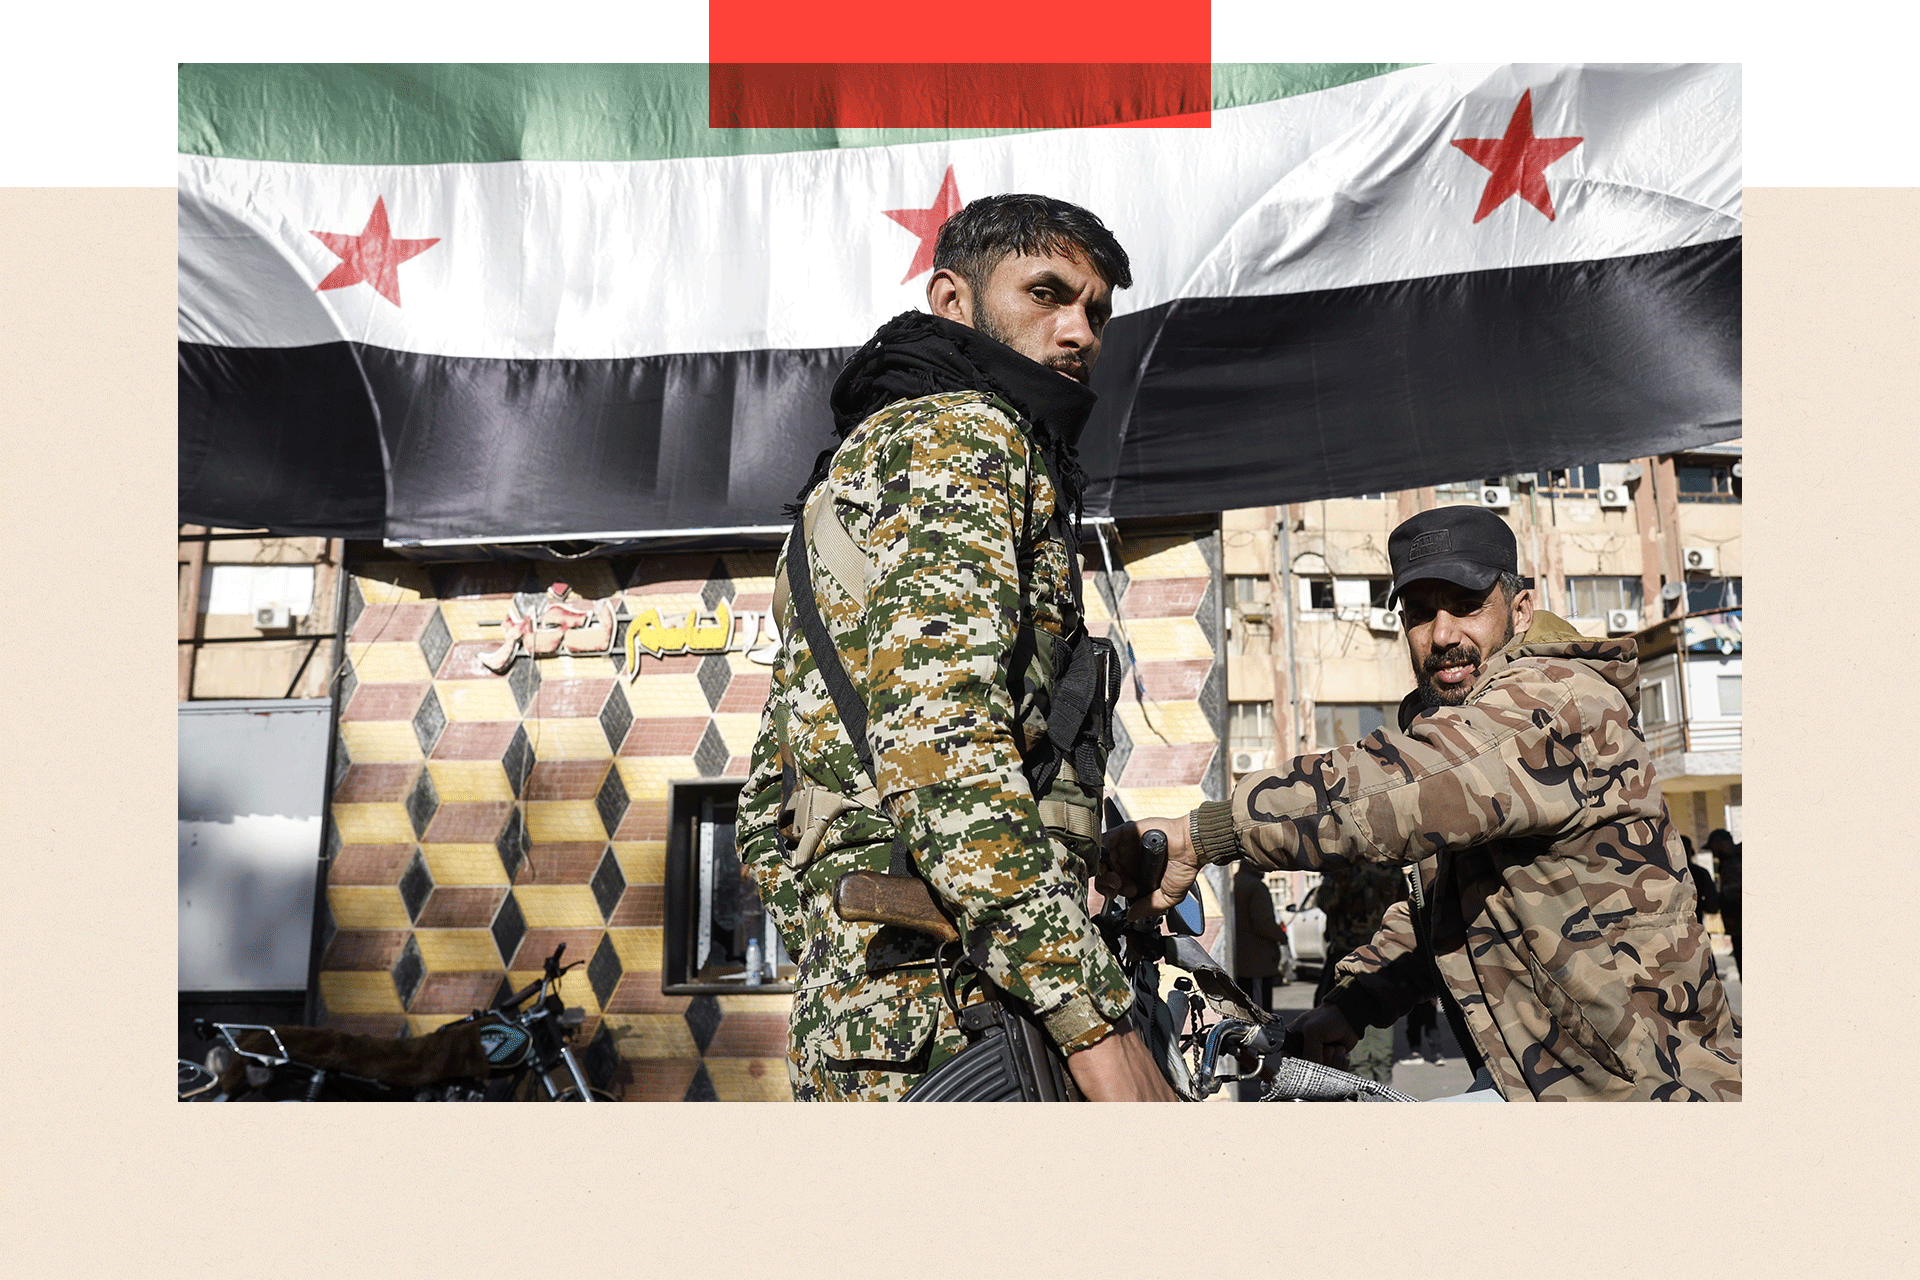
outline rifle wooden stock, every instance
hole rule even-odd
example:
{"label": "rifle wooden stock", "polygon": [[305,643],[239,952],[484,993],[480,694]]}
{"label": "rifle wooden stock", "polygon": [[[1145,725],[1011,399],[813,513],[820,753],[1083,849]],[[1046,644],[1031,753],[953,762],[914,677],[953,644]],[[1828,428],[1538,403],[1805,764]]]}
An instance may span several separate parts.
{"label": "rifle wooden stock", "polygon": [[887,876],[871,871],[846,872],[836,883],[834,895],[835,910],[842,919],[857,922],[871,922],[913,929],[943,942],[958,941],[958,931],[935,902],[925,882],[917,878]]}

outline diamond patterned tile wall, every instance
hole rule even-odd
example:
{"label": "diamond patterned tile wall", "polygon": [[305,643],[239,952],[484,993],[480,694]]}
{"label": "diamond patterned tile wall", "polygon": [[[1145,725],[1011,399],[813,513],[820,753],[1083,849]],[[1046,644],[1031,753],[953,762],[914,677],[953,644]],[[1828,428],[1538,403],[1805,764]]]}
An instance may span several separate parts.
{"label": "diamond patterned tile wall", "polygon": [[[620,623],[651,607],[666,619],[726,602],[736,615],[770,608],[775,558],[771,552],[708,552],[561,563],[417,565],[397,560],[357,559],[349,564],[349,641],[342,679],[320,983],[325,1025],[376,1035],[422,1034],[531,981],[556,945],[587,964],[567,975],[561,996],[587,1013],[575,1052],[593,1051],[595,1080],[626,1100],[789,1100],[784,1028],[791,997],[772,992],[673,997],[662,992],[667,794],[670,782],[744,776],[756,721],[769,689],[768,669],[741,654],[641,656],[635,673],[623,672],[624,654],[519,656],[503,677],[479,662],[502,642],[498,623],[515,592],[534,600],[558,578],[589,599],[625,594]],[[1172,812],[1204,794],[1217,740],[1218,625],[1200,616],[1218,596],[1218,550],[1189,535],[1109,541],[1117,570],[1108,581],[1093,547],[1087,597],[1096,632],[1109,626],[1117,602],[1148,697],[1140,703],[1127,671],[1111,775],[1130,812]]]}

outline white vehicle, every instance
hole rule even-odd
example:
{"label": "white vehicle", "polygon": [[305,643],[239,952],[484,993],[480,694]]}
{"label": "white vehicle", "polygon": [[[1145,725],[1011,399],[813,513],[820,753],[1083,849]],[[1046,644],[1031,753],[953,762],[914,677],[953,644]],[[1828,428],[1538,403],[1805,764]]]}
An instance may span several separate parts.
{"label": "white vehicle", "polygon": [[1295,963],[1302,969],[1318,970],[1325,965],[1324,912],[1315,903],[1318,884],[1309,889],[1299,904],[1290,903],[1281,910],[1280,919],[1287,929],[1289,942]]}

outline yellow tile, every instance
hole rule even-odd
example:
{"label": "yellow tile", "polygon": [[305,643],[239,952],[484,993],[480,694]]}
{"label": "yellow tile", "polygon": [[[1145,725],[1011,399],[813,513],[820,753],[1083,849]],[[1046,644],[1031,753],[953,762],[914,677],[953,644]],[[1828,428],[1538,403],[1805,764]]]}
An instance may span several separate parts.
{"label": "yellow tile", "polygon": [[507,679],[503,677],[482,679],[449,681],[435,681],[435,690],[443,710],[450,721],[507,721],[520,719],[520,712]]}
{"label": "yellow tile", "polygon": [[424,758],[417,738],[409,721],[359,721],[343,720],[340,724],[340,732],[352,760],[357,763],[381,763],[419,761]]}
{"label": "yellow tile", "polygon": [[443,1015],[408,1015],[407,1021],[410,1035],[417,1038],[431,1033],[445,1026],[462,1020],[465,1015],[453,1014]]}
{"label": "yellow tile", "polygon": [[1208,660],[1214,657],[1214,650],[1197,622],[1191,617],[1167,618],[1123,618],[1122,622],[1138,661],[1177,660]]}
{"label": "yellow tile", "polygon": [[607,840],[607,831],[593,800],[526,802],[525,819],[530,838],[537,843],[556,843]]}
{"label": "yellow tile", "polygon": [[413,934],[428,972],[466,972],[499,970],[501,966],[499,951],[490,930],[482,928],[463,929],[420,929]]}
{"label": "yellow tile", "polygon": [[630,800],[652,800],[667,798],[669,782],[699,779],[699,770],[691,757],[681,756],[617,757],[613,763],[619,771]]}
{"label": "yellow tile", "polygon": [[1129,814],[1136,818],[1150,817],[1183,818],[1205,799],[1204,790],[1198,786],[1166,787],[1116,788],[1116,792]]}
{"label": "yellow tile", "polygon": [[321,996],[330,1014],[399,1014],[405,1013],[390,975],[386,972],[336,971],[323,971],[319,976]]}
{"label": "yellow tile", "polygon": [[509,884],[497,850],[491,844],[425,844],[420,847],[435,884],[441,886],[503,885]]}
{"label": "yellow tile", "polygon": [[431,674],[419,645],[413,641],[397,642],[349,642],[347,652],[358,680],[363,683],[412,682],[430,680]]}
{"label": "yellow tile", "polygon": [[723,1014],[740,1013],[778,1013],[784,1015],[790,1013],[793,999],[789,994],[725,994],[715,997]]}
{"label": "yellow tile", "polygon": [[331,886],[327,888],[328,904],[337,926],[343,929],[388,928],[407,928],[410,923],[405,906],[395,886]]}
{"label": "yellow tile", "polygon": [[643,654],[640,659],[639,675],[627,688],[628,698],[639,714],[661,717],[679,717],[709,714],[710,708],[695,674],[656,675],[650,673],[656,666]]}
{"label": "yellow tile", "polygon": [[613,755],[605,732],[596,716],[585,716],[577,718],[529,720],[524,723],[536,760],[606,759]]}
{"label": "yellow tile", "polygon": [[1218,742],[1212,723],[1196,701],[1169,702],[1142,704],[1129,700],[1118,704],[1117,713],[1136,745],[1169,745]]}
{"label": "yellow tile", "polygon": [[615,842],[611,847],[628,884],[664,884],[665,874],[666,845],[664,841],[645,841],[641,842]]}
{"label": "yellow tile", "polygon": [[426,765],[439,800],[444,803],[511,801],[515,798],[503,766],[498,761],[431,761]]}
{"label": "yellow tile", "polygon": [[378,844],[411,843],[417,838],[404,805],[397,803],[336,803],[331,807],[336,828],[344,844]]}
{"label": "yellow tile", "polygon": [[575,655],[562,653],[537,658],[538,668],[543,680],[567,680],[585,678],[604,679],[615,675],[606,654],[591,654]]}
{"label": "yellow tile", "polygon": [[[675,1014],[609,1014],[603,1018],[602,1025],[609,1028],[615,1040],[615,1046],[622,1058],[635,1059],[662,1058],[699,1058],[699,1052],[684,1018]],[[782,1080],[786,1076],[782,1066]]]}
{"label": "yellow tile", "polygon": [[[557,992],[564,1006],[579,1006],[592,1015],[598,1015],[602,1010],[593,991],[584,966],[563,975],[558,985]],[[505,977],[513,993],[529,987],[543,976],[543,970],[509,971]],[[564,964],[589,957],[575,956],[571,948],[561,957]]]}
{"label": "yellow tile", "polygon": [[1160,538],[1137,538],[1129,540],[1125,547],[1125,567],[1130,576],[1136,578],[1186,577],[1209,577],[1211,572],[1197,542],[1188,535]]}
{"label": "yellow tile", "polygon": [[720,1100],[724,1102],[792,1102],[793,1098],[785,1059],[742,1059],[710,1058],[705,1060],[705,1065]]}
{"label": "yellow tile", "polygon": [[483,641],[502,642],[504,631],[498,626],[481,626],[481,622],[499,622],[504,619],[507,603],[505,599],[492,600],[450,600],[441,603],[441,613],[455,642]]}
{"label": "yellow tile", "polygon": [[528,926],[534,928],[584,928],[601,926],[604,921],[590,885],[536,885],[522,884],[516,888],[515,895]]}
{"label": "yellow tile", "polygon": [[633,613],[642,612],[648,609],[658,609],[664,622],[673,622],[689,610],[703,608],[700,592],[668,592],[656,593],[648,592],[643,588],[629,588],[626,592],[628,610]]}
{"label": "yellow tile", "polygon": [[620,928],[608,930],[608,936],[625,971],[655,971],[661,969],[663,950],[663,929],[658,927],[645,928]]}
{"label": "yellow tile", "polygon": [[713,719],[731,755],[750,755],[759,729],[760,717],[758,713],[730,713],[714,715]]}
{"label": "yellow tile", "polygon": [[1092,580],[1085,583],[1083,595],[1086,618],[1090,621],[1108,621],[1112,616],[1106,605],[1105,597]]}
{"label": "yellow tile", "polygon": [[354,575],[358,583],[363,597],[368,604],[388,604],[412,602],[433,596],[431,582],[424,567],[406,561],[396,560],[383,562],[367,562],[359,564]]}

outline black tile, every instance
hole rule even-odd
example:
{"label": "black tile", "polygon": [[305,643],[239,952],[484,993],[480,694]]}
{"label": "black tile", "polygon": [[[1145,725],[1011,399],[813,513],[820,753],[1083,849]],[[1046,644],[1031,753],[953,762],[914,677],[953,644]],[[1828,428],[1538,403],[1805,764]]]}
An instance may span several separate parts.
{"label": "black tile", "polygon": [[334,741],[333,758],[333,785],[336,792],[343,782],[352,763],[344,735],[336,733]]}
{"label": "black tile", "polygon": [[541,683],[538,661],[529,654],[522,660],[516,660],[507,677],[520,714],[524,716]]}
{"label": "black tile", "polygon": [[712,654],[703,659],[697,671],[698,682],[708,701],[710,709],[716,708],[732,679],[732,668],[723,654]]}
{"label": "black tile", "polygon": [[1114,745],[1109,753],[1107,765],[1107,776],[1112,785],[1119,786],[1133,747],[1131,736],[1124,723],[1116,713],[1113,723]]}
{"label": "black tile", "polygon": [[325,860],[330,868],[333,864],[344,844],[343,839],[336,824],[328,820],[326,824],[327,832],[325,851]]}
{"label": "black tile", "polygon": [[617,755],[634,720],[634,716],[621,683],[616,681],[599,714],[599,721],[612,751]]}
{"label": "black tile", "polygon": [[695,750],[693,759],[702,777],[720,776],[724,771],[730,758],[726,744],[715,723],[710,721]]}
{"label": "black tile", "polygon": [[[320,955],[324,957],[338,932],[337,926],[328,904],[322,894],[320,905],[321,920]],[[325,1025],[323,1019],[315,1025]]]}
{"label": "black tile", "polygon": [[[625,673],[625,643],[630,623],[629,619],[622,617],[616,617],[614,642],[607,656],[616,675]],[[627,608],[623,603],[622,608]]]}
{"label": "black tile", "polygon": [[614,834],[629,806],[629,798],[616,763],[608,772],[607,776],[595,798],[596,807],[609,837]]}
{"label": "black tile", "polygon": [[430,771],[423,766],[406,800],[407,811],[418,839],[423,837],[440,804]]}
{"label": "black tile", "polygon": [[716,998],[712,995],[700,995],[693,998],[683,1016],[700,1052],[704,1055],[720,1024],[723,1014]]}
{"label": "black tile", "polygon": [[524,916],[512,891],[508,892],[491,926],[491,931],[502,958],[503,965],[510,966],[516,951],[527,932]]}
{"label": "black tile", "polygon": [[350,659],[343,659],[342,670],[335,697],[336,716],[348,708],[358,684],[357,675]]}
{"label": "black tile", "polygon": [[684,1102],[718,1102],[719,1098],[704,1063],[697,1069],[683,1097]]}
{"label": "black tile", "polygon": [[424,755],[431,755],[432,750],[447,722],[446,717],[434,689],[430,686],[413,718],[412,725]]}
{"label": "black tile", "polygon": [[441,665],[451,648],[453,643],[450,632],[440,609],[436,607],[427,627],[419,640],[419,644],[426,661],[429,672],[437,676]]}
{"label": "black tile", "polygon": [[737,594],[735,585],[728,574],[723,557],[716,559],[710,571],[709,578],[702,591],[702,605],[709,612],[713,611],[721,601],[732,602]]}
{"label": "black tile", "polygon": [[517,800],[536,760],[526,728],[522,725],[518,727],[501,760],[514,796]]}
{"label": "black tile", "polygon": [[591,1087],[599,1089],[609,1088],[621,1064],[616,1042],[609,1025],[603,1021],[581,1056],[581,1064]]}
{"label": "black tile", "polygon": [[514,879],[519,867],[530,851],[530,840],[520,808],[516,807],[510,814],[500,834],[496,838],[495,845],[510,883]]}
{"label": "black tile", "polygon": [[503,974],[489,1007],[498,1007],[515,993],[515,989],[509,979]]}
{"label": "black tile", "polygon": [[618,904],[627,886],[624,874],[610,846],[605,852],[590,882],[591,887],[604,920],[608,919]]}
{"label": "black tile", "polygon": [[349,572],[347,576],[348,595],[345,624],[345,632],[350,635],[367,605],[356,576]]}
{"label": "black tile", "polygon": [[390,971],[403,1008],[409,1006],[425,975],[425,965],[415,938],[410,934],[402,953]]}
{"label": "black tile", "polygon": [[399,890],[411,922],[415,922],[435,886],[421,850],[417,848],[399,883]]}
{"label": "black tile", "polygon": [[609,936],[603,933],[600,941],[587,966],[587,976],[598,1001],[603,1008],[610,998],[623,972],[623,967]]}

